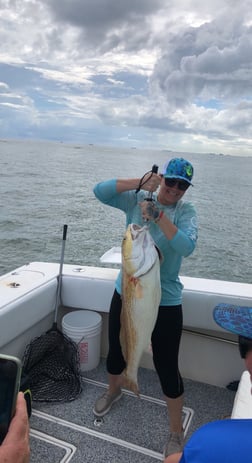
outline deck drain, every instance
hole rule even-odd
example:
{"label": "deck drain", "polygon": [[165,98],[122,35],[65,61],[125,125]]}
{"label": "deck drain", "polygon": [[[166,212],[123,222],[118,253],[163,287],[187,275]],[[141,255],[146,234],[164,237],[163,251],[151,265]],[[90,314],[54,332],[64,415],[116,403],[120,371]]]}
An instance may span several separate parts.
{"label": "deck drain", "polygon": [[96,418],[94,421],[94,426],[99,427],[104,423],[104,422],[103,418]]}

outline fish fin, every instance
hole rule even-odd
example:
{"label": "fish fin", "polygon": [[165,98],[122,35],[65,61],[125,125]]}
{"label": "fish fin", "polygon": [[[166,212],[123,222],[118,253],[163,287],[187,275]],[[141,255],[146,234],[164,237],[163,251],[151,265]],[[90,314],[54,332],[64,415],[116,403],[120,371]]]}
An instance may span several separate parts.
{"label": "fish fin", "polygon": [[136,298],[138,299],[142,299],[143,297],[143,288],[140,282],[140,280],[139,280],[136,286]]}
{"label": "fish fin", "polygon": [[133,284],[135,288],[135,296],[138,300],[139,299],[143,298],[143,287],[142,287],[140,278],[132,277],[131,276],[131,280],[130,280]]}

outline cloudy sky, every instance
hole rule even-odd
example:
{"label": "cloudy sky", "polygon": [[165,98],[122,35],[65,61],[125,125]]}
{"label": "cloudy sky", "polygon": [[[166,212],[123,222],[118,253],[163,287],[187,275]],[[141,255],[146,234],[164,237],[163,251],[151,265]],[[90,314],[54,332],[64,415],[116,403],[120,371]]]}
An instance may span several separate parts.
{"label": "cloudy sky", "polygon": [[17,0],[0,0],[0,138],[23,138],[57,140],[76,143],[93,143],[129,147],[163,148],[180,151],[207,152],[252,155],[252,0]]}

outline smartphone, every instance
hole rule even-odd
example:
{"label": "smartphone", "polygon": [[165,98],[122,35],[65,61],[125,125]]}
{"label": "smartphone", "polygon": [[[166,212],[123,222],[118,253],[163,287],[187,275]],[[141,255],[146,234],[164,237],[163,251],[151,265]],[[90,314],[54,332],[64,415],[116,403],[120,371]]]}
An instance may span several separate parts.
{"label": "smartphone", "polygon": [[21,369],[21,362],[18,358],[11,356],[0,354],[0,446],[8,431],[9,426],[12,418],[15,412],[17,396],[20,387]]}

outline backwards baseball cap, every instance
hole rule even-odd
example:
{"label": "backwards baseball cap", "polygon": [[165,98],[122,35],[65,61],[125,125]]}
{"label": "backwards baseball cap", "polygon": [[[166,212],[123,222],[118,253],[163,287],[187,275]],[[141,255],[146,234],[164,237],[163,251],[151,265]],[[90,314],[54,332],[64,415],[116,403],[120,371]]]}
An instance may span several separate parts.
{"label": "backwards baseball cap", "polygon": [[165,164],[164,168],[163,173],[164,178],[172,178],[179,179],[187,181],[190,185],[192,185],[191,181],[193,176],[193,168],[192,164],[188,161],[182,158],[174,158],[169,161],[169,162]]}
{"label": "backwards baseball cap", "polygon": [[219,303],[214,309],[213,316],[216,323],[220,326],[226,330],[244,337],[252,339],[252,307],[247,307],[224,303]]}

